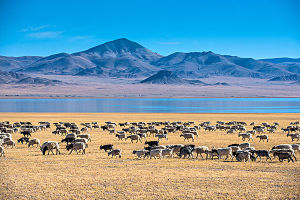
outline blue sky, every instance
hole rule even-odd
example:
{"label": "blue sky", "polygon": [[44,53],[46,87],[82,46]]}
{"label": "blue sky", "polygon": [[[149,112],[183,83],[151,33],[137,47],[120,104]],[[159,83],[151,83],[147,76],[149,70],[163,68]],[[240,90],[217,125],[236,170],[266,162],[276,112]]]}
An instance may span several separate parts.
{"label": "blue sky", "polygon": [[34,55],[40,55],[44,56],[62,52],[72,53],[84,50],[108,41],[124,37],[139,43],[155,52],[165,55],[175,52],[212,51],[217,53],[235,55],[243,57],[265,58],[276,57],[300,57],[300,0],[188,0],[184,1],[168,0],[112,0],[108,1],[94,0],[22,0],[0,0],[0,55],[11,56]]}

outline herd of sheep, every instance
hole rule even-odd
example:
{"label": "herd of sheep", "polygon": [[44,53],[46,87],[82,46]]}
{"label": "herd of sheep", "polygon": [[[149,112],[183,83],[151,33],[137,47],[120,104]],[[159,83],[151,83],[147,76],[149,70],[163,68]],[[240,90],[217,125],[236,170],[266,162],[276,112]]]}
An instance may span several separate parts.
{"label": "herd of sheep", "polygon": [[[19,122],[11,123],[7,121],[0,123],[0,157],[5,156],[5,148],[9,147],[13,148],[17,145],[12,139],[12,134],[18,134],[22,135],[17,142],[22,144],[26,144],[30,147],[39,147],[43,155],[53,153],[60,154],[60,145],[66,142],[66,149],[70,154],[73,152],[85,154],[88,147],[88,143],[91,142],[91,137],[88,132],[92,129],[101,129],[116,137],[119,140],[130,140],[131,142],[142,143],[144,139],[145,148],[131,151],[139,158],[163,158],[168,157],[172,158],[176,156],[180,158],[194,158],[195,153],[197,159],[200,154],[201,158],[212,159],[230,159],[240,161],[256,161],[258,157],[261,160],[263,156],[268,160],[272,161],[271,154],[274,159],[278,158],[280,162],[286,160],[289,162],[297,161],[295,154],[300,151],[300,144],[279,144],[269,149],[262,149],[258,150],[251,146],[250,142],[254,140],[254,136],[259,139],[259,142],[268,142],[269,140],[267,133],[275,133],[276,131],[283,131],[287,137],[291,137],[292,142],[299,141],[300,137],[299,133],[300,129],[299,122],[291,122],[290,125],[279,130],[279,123],[267,124],[269,123],[256,124],[253,122],[250,124],[251,130],[246,130],[247,122],[235,121],[226,122],[218,121],[214,124],[208,121],[197,124],[191,121],[187,122],[132,122],[117,123],[111,122],[106,122],[101,127],[97,122],[87,123],[81,123],[79,127],[76,123],[66,122],[52,123],[40,121],[38,125],[34,125],[30,122]],[[160,141],[164,140],[168,141],[168,135],[173,133],[180,132],[179,137],[183,137],[183,141],[194,142],[199,135],[200,130],[211,132],[218,130],[223,131],[228,134],[236,134],[246,142],[237,144],[231,144],[226,147],[218,148],[214,147],[210,149],[206,146],[196,146],[192,144],[185,145],[179,144],[159,145]],[[41,144],[39,139],[31,137],[35,132],[49,129],[54,126],[55,130],[51,134],[60,135],[64,138],[59,142],[55,141],[47,141]],[[113,144],[105,144],[100,146],[100,150],[108,151],[108,156],[122,157],[122,149],[115,149]],[[146,140],[153,135],[157,139],[152,141]],[[116,131],[118,126],[121,131]]]}

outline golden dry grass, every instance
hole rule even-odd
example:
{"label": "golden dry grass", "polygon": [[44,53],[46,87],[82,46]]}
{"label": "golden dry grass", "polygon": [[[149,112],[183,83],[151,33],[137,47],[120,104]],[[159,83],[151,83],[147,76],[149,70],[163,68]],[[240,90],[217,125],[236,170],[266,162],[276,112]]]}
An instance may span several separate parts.
{"label": "golden dry grass", "polygon": [[[144,148],[142,143],[132,144],[128,141],[118,141],[116,137],[105,132],[97,130],[90,131],[92,139],[85,155],[69,154],[61,144],[62,155],[50,155],[43,156],[39,148],[29,148],[25,145],[17,144],[16,148],[6,150],[6,158],[0,158],[0,199],[146,199],[299,199],[300,193],[300,162],[292,163],[281,163],[277,160],[245,163],[214,160],[168,158],[160,160],[151,159],[137,160],[131,150]],[[30,121],[36,124],[40,121],[59,122],[59,121],[84,122],[98,121],[102,124],[106,121],[120,122],[129,121],[203,121],[210,121],[214,123],[218,120],[228,121],[233,120],[242,120],[248,122],[272,122],[276,121],[281,124],[280,128],[287,125],[291,121],[300,120],[300,114],[157,114],[99,113],[95,114],[69,113],[1,113],[0,121],[8,120],[12,122],[19,121]],[[236,134],[230,135],[220,131],[212,133],[206,133],[201,130],[200,135],[195,141],[195,145],[206,145],[210,147],[224,147],[232,143],[242,143],[241,139]],[[259,143],[257,138],[251,144],[258,149],[269,149],[276,144],[292,142],[279,130],[276,134],[271,134],[269,143]],[[123,158],[108,158],[106,153],[99,151],[99,145],[112,143],[123,151]],[[61,141],[62,136],[52,135],[50,130],[33,133],[33,137],[39,138],[43,142],[49,140]],[[174,144],[181,143],[186,144],[178,133],[171,133],[168,141],[163,140],[162,144]],[[16,141],[21,135],[14,134],[12,138]]]}

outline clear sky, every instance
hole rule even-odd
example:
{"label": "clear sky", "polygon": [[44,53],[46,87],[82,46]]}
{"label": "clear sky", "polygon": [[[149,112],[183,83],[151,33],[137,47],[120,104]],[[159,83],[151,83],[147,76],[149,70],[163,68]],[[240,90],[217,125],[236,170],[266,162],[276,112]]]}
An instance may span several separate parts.
{"label": "clear sky", "polygon": [[163,55],[167,55],[174,52],[211,51],[216,53],[258,58],[283,57],[300,57],[300,0],[184,0],[178,1],[172,0],[69,0],[0,0],[0,55],[11,56],[34,55],[40,55],[44,56],[56,53],[64,52],[71,53],[81,51],[111,40],[125,37]]}

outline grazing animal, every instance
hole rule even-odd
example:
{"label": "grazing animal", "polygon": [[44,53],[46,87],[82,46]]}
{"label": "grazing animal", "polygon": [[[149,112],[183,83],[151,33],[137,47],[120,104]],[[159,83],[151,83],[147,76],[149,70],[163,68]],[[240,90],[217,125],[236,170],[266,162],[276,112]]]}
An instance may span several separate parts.
{"label": "grazing animal", "polygon": [[171,156],[169,157],[173,158],[173,149],[165,148],[167,149],[162,149],[162,157],[164,158],[166,156]]}
{"label": "grazing animal", "polygon": [[9,141],[4,141],[3,144],[3,146],[7,146],[6,147],[10,146],[12,148],[16,146],[15,142],[11,140],[7,140]]}
{"label": "grazing animal", "polygon": [[191,146],[185,146],[181,148],[178,156],[181,158],[183,155],[185,159],[187,157],[190,158],[190,157],[194,158],[192,153],[194,150],[195,149]]}
{"label": "grazing animal", "polygon": [[253,142],[252,134],[248,133],[240,133],[239,132],[238,137],[242,137],[242,140],[245,141],[245,139],[248,139],[249,142],[251,138]]}
{"label": "grazing animal", "polygon": [[238,150],[240,151],[237,151],[235,156],[236,156],[237,161],[242,162],[242,161],[246,162],[250,161],[250,152],[248,151],[242,150]]}
{"label": "grazing animal", "polygon": [[40,148],[44,156],[45,154],[45,152],[48,151],[48,156],[51,151],[54,156],[53,148],[54,149],[56,150],[56,155],[59,154],[60,154],[59,146],[58,142],[52,141],[46,141],[48,142],[44,142]]}
{"label": "grazing animal", "polygon": [[32,148],[34,144],[35,145],[36,144],[38,148],[40,145],[40,140],[36,138],[32,138],[34,139],[30,139],[28,143],[28,147],[32,146]]}
{"label": "grazing animal", "polygon": [[300,152],[300,144],[291,144],[292,148],[295,152],[296,154],[296,152]]}
{"label": "grazing animal", "polygon": [[66,146],[66,148],[69,152],[70,148],[71,150],[69,154],[71,154],[74,149],[78,155],[78,151],[82,151],[82,154],[85,154],[85,149],[87,148],[86,143],[80,142],[74,142],[76,143],[72,143]]}
{"label": "grazing animal", "polygon": [[74,142],[75,138],[67,138],[67,137],[61,140],[62,144],[64,142],[66,142],[68,146],[69,142],[70,143]]}
{"label": "grazing animal", "polygon": [[157,134],[154,136],[158,138],[158,140],[165,138],[167,141],[168,139],[168,135],[166,134]]}
{"label": "grazing animal", "polygon": [[119,139],[117,140],[121,140],[125,139],[126,141],[126,134],[124,133],[119,133],[121,134],[116,134],[116,137]]}
{"label": "grazing animal", "polygon": [[233,161],[232,149],[229,147],[225,148],[220,148],[216,149],[218,153],[219,156],[218,156],[220,160],[222,157],[222,156],[226,156],[225,160],[227,160],[229,156],[232,158]]}
{"label": "grazing animal", "polygon": [[293,142],[296,138],[298,142],[300,138],[300,134],[298,133],[292,134],[288,133],[287,136],[287,137],[291,137],[291,138]]}
{"label": "grazing animal", "polygon": [[137,155],[138,158],[142,158],[141,157],[146,155],[147,151],[148,150],[143,150],[145,149],[141,150],[135,150],[134,149],[133,154]]}
{"label": "grazing animal", "polygon": [[88,140],[86,141],[91,141],[91,139],[90,134],[81,134],[76,136],[78,137],[76,138],[83,138]]}
{"label": "grazing animal", "polygon": [[159,141],[147,141],[146,140],[145,145],[152,146],[158,146],[159,145]]}
{"label": "grazing animal", "polygon": [[156,157],[159,157],[161,160],[162,156],[162,150],[160,149],[152,149],[154,150],[150,150],[149,154],[147,154],[145,155],[150,157],[151,160],[152,157],[156,159]]}
{"label": "grazing animal", "polygon": [[23,144],[25,142],[26,145],[29,141],[29,138],[27,137],[23,137],[21,138],[20,138],[16,141],[19,143]]}
{"label": "grazing animal", "polygon": [[141,137],[137,134],[133,134],[135,135],[131,135],[127,136],[125,140],[130,139],[131,139],[132,144],[135,139],[137,144],[139,140],[142,144],[142,142]]}
{"label": "grazing animal", "polygon": [[268,135],[257,135],[256,137],[260,139],[259,142],[262,141],[264,142],[264,140],[267,140],[268,143]]}
{"label": "grazing animal", "polygon": [[261,157],[266,157],[266,160],[270,159],[272,161],[271,157],[270,156],[270,151],[266,150],[255,150],[251,152],[254,152],[252,153],[256,155],[255,160],[256,160],[258,156],[260,159],[261,162]]}
{"label": "grazing animal", "polygon": [[292,150],[293,149],[291,145],[289,144],[282,144],[278,145],[274,146],[273,145],[272,150],[277,149],[287,149]]}
{"label": "grazing animal", "polygon": [[207,146],[197,146],[199,147],[195,147],[194,151],[195,151],[197,155],[196,158],[198,158],[199,153],[202,159],[203,158],[202,153],[204,153],[208,150],[209,150]]}
{"label": "grazing animal", "polygon": [[31,135],[30,131],[22,131],[21,133],[24,137],[26,136],[30,137],[28,136],[32,136]]}
{"label": "grazing animal", "polygon": [[274,157],[277,156],[278,156],[280,162],[283,162],[284,160],[288,160],[289,163],[291,161],[294,162],[293,158],[292,160],[292,155],[290,153],[284,152],[274,152]]}
{"label": "grazing animal", "polygon": [[242,143],[237,146],[241,147],[239,148],[243,150],[244,149],[250,147],[250,143]]}
{"label": "grazing animal", "polygon": [[113,156],[117,157],[118,155],[120,159],[121,157],[121,150],[119,149],[115,149],[113,150],[112,150],[108,152],[108,156],[110,156],[111,155],[113,159]]}
{"label": "grazing animal", "polygon": [[206,160],[210,157],[213,161],[213,157],[216,156],[219,158],[219,154],[217,150],[218,149],[212,148],[212,150],[207,150],[205,151],[206,155]]}
{"label": "grazing animal", "polygon": [[107,150],[112,151],[113,147],[113,145],[112,144],[108,144],[106,145],[102,145],[100,146],[100,150],[103,150],[101,149],[105,150],[105,152],[109,151]]}
{"label": "grazing animal", "polygon": [[184,141],[187,140],[189,141],[189,139],[192,139],[193,143],[194,141],[194,134],[190,133],[184,133],[180,135],[180,137],[184,137]]}

